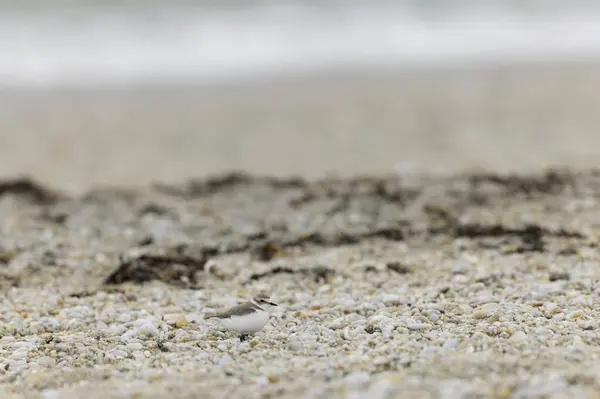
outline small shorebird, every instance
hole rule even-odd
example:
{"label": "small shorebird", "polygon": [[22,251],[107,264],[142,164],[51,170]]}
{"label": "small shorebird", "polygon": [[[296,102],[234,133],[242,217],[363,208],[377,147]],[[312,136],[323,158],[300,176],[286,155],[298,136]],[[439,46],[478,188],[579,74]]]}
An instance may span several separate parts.
{"label": "small shorebird", "polygon": [[225,328],[236,331],[240,333],[240,341],[245,341],[249,335],[261,330],[268,321],[272,308],[278,304],[272,303],[268,295],[259,295],[254,297],[249,301],[234,307],[221,313],[207,314],[205,319],[217,318]]}

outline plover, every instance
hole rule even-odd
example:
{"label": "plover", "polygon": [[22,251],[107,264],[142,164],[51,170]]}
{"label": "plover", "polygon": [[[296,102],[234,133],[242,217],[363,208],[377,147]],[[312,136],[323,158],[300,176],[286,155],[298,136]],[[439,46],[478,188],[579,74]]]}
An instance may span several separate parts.
{"label": "plover", "polygon": [[234,307],[221,313],[207,314],[205,319],[217,318],[225,328],[236,331],[240,333],[240,341],[245,341],[249,335],[261,330],[268,321],[272,308],[278,304],[272,303],[268,295],[259,295],[254,297],[249,301]]}

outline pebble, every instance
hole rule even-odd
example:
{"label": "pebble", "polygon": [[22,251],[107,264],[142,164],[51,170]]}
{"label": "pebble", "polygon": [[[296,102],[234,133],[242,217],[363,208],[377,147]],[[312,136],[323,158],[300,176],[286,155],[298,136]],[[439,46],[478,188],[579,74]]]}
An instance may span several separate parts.
{"label": "pebble", "polygon": [[368,393],[364,396],[372,399],[384,399],[390,396],[389,393],[392,387],[392,382],[389,380],[383,379],[377,382],[376,382],[369,387]]}
{"label": "pebble", "polygon": [[428,319],[433,323],[435,323],[440,320],[441,316],[441,314],[438,310],[432,309],[427,309],[426,312]]}
{"label": "pebble", "polygon": [[348,323],[347,324],[347,320],[345,317],[341,317],[334,320],[330,323],[328,325],[329,328],[333,330],[340,330],[346,327]]}
{"label": "pebble", "polygon": [[355,385],[361,385],[369,382],[370,378],[369,374],[365,372],[352,372],[347,375],[344,379],[350,386]]}
{"label": "pebble", "polygon": [[410,330],[423,330],[427,329],[431,327],[431,325],[427,323],[421,323],[415,322],[417,323],[409,323],[407,324],[407,328]]}
{"label": "pebble", "polygon": [[484,319],[490,316],[490,314],[489,313],[485,311],[480,309],[481,310],[475,310],[472,314],[473,318],[478,319]]}
{"label": "pebble", "polygon": [[131,321],[131,315],[127,313],[123,313],[119,315],[116,320],[121,323],[127,323]]}
{"label": "pebble", "polygon": [[499,304],[495,302],[490,302],[483,305],[482,304],[481,310],[489,314],[492,314],[500,310],[501,307],[500,304]]}
{"label": "pebble", "polygon": [[516,341],[522,341],[527,339],[528,338],[527,334],[523,331],[516,331],[511,335],[510,339]]}
{"label": "pebble", "polygon": [[[600,285],[596,280],[597,254],[592,252],[588,260],[572,265],[571,279],[544,286],[548,270],[564,269],[563,258],[537,252],[505,255],[500,251],[478,248],[480,237],[459,239],[475,254],[468,262],[460,257],[456,240],[442,233],[431,242],[413,244],[413,234],[401,243],[375,239],[337,248],[284,248],[286,255],[267,260],[241,253],[218,254],[219,271],[228,271],[226,280],[213,273],[199,273],[195,289],[182,288],[155,281],[138,284],[123,284],[101,294],[71,296],[70,280],[89,268],[98,253],[104,254],[107,266],[117,263],[117,254],[132,255],[128,249],[138,234],[161,230],[155,244],[136,249],[140,254],[165,251],[183,242],[201,246],[214,241],[215,248],[231,238],[229,232],[212,237],[210,225],[221,222],[226,232],[243,222],[230,215],[206,216],[206,225],[197,223],[187,206],[214,206],[208,194],[191,200],[168,194],[159,196],[171,214],[146,216],[143,223],[136,223],[129,199],[116,201],[114,223],[124,223],[107,232],[91,226],[86,234],[103,245],[97,249],[90,244],[90,256],[71,261],[72,272],[60,277],[66,287],[9,287],[0,299],[3,321],[0,326],[0,376],[4,389],[31,397],[84,397],[86,393],[127,398],[165,396],[169,388],[173,399],[196,393],[216,396],[247,397],[273,396],[340,399],[347,398],[426,397],[511,397],[520,392],[527,398],[554,386],[567,397],[583,396],[565,389],[594,388],[594,375],[600,375],[594,343],[598,340]],[[218,328],[204,319],[204,313],[232,305],[263,289],[270,290],[281,306],[268,324],[249,341],[240,343],[238,333]],[[273,273],[246,283],[255,272],[273,270],[281,261],[284,267],[297,271],[326,262],[337,274],[325,284],[304,273]],[[94,202],[93,207],[64,225],[49,227],[56,235],[78,223],[86,229],[96,212],[106,216],[101,204]],[[23,246],[4,224],[2,244],[17,247],[22,258],[45,248],[43,243]],[[403,275],[386,270],[387,257],[416,266]],[[479,217],[487,212],[485,207],[459,214],[468,223],[480,223]],[[361,195],[352,198],[360,222],[370,202]],[[279,206],[287,207],[287,197],[280,202],[265,202],[272,218],[280,217]],[[363,262],[366,256],[384,265],[378,270],[348,266]],[[245,199],[237,198],[232,187],[218,201],[235,202],[242,210]],[[400,216],[388,202],[380,209],[382,221]],[[323,230],[349,221],[335,217],[323,219]],[[60,257],[69,258],[72,249],[67,239],[64,247],[54,249]],[[491,223],[512,223],[512,208]],[[306,209],[326,200],[327,193],[317,192]],[[36,260],[23,259],[23,269],[29,272]],[[131,240],[123,239],[120,228],[132,230]],[[580,231],[581,220],[573,220],[572,231]],[[257,194],[280,191],[261,186]],[[494,190],[507,190],[504,184],[490,184]],[[223,246],[237,250],[234,238]],[[547,237],[549,251],[557,237]],[[312,250],[325,257],[316,262]],[[312,226],[305,220],[299,233]],[[550,214],[548,226],[559,219]],[[78,231],[71,231],[78,241],[82,237]],[[175,224],[185,219],[190,225]]]}
{"label": "pebble", "polygon": [[296,352],[301,351],[303,347],[302,343],[298,340],[289,340],[287,344],[287,348],[288,350]]}
{"label": "pebble", "polygon": [[163,320],[169,325],[179,328],[183,327],[189,324],[188,320],[184,314],[168,314],[164,315]]}
{"label": "pebble", "polygon": [[68,352],[70,348],[70,346],[68,343],[64,342],[60,342],[55,345],[55,349],[59,351]]}
{"label": "pebble", "polygon": [[260,386],[264,386],[270,384],[269,378],[266,376],[260,376],[252,379],[253,383]]}
{"label": "pebble", "polygon": [[442,347],[446,349],[453,349],[457,347],[459,343],[460,342],[456,339],[448,339],[443,343]]}
{"label": "pebble", "polygon": [[551,330],[547,328],[543,327],[539,327],[535,329],[536,336],[538,336],[544,338],[554,335],[554,332]]}
{"label": "pebble", "polygon": [[175,334],[174,341],[177,342],[186,342],[190,340],[190,336],[189,333],[184,330],[180,329],[178,329]]}
{"label": "pebble", "polygon": [[402,299],[399,295],[391,294],[387,294],[382,297],[382,299],[383,303],[387,306],[397,305],[401,305],[403,302],[402,303]]}
{"label": "pebble", "polygon": [[18,350],[11,353],[10,358],[15,359],[26,359],[28,354],[28,350],[27,349],[23,350]]}
{"label": "pebble", "polygon": [[110,325],[109,325],[106,331],[111,334],[115,335],[119,335],[123,334],[127,331],[127,327],[125,325],[119,324],[112,324]]}
{"label": "pebble", "polygon": [[143,335],[152,337],[157,336],[159,333],[158,329],[151,321],[147,320],[144,320],[139,323],[137,322],[136,321],[135,334],[137,336]]}
{"label": "pebble", "polygon": [[180,315],[177,319],[175,323],[175,327],[180,328],[187,326],[189,323],[185,315]]}
{"label": "pebble", "polygon": [[42,399],[59,399],[59,391],[55,389],[46,389],[42,391]]}
{"label": "pebble", "polygon": [[25,348],[29,349],[35,347],[35,344],[31,342],[21,341],[17,341],[19,342],[13,342],[12,345],[13,348],[20,349]]}
{"label": "pebble", "polygon": [[568,314],[567,319],[568,320],[584,319],[585,317],[585,313],[579,309]]}
{"label": "pebble", "polygon": [[593,320],[577,320],[577,326],[583,330],[596,330],[598,326],[597,322]]}
{"label": "pebble", "polygon": [[583,295],[579,295],[571,300],[571,305],[576,306],[583,306],[588,307],[592,304],[591,303],[588,297]]}
{"label": "pebble", "polygon": [[125,351],[120,349],[114,349],[107,352],[107,355],[114,358],[126,358],[128,355],[129,354]]}
{"label": "pebble", "polygon": [[221,366],[226,365],[230,365],[234,364],[234,362],[230,355],[226,355],[222,357],[221,357],[216,360],[216,364]]}
{"label": "pebble", "polygon": [[317,293],[322,295],[325,294],[331,294],[332,289],[331,285],[327,284],[323,284],[317,291]]}
{"label": "pebble", "polygon": [[138,342],[132,342],[127,344],[127,349],[131,351],[138,351],[143,349],[144,347],[142,343]]}
{"label": "pebble", "polygon": [[43,367],[49,368],[55,365],[56,361],[50,357],[48,356],[43,356],[37,359],[37,364]]}
{"label": "pebble", "polygon": [[543,312],[546,317],[551,317],[560,311],[558,305],[552,302],[546,302],[542,307]]}
{"label": "pebble", "polygon": [[120,339],[124,342],[128,342],[132,340],[136,335],[136,331],[132,330],[126,330],[120,337]]}

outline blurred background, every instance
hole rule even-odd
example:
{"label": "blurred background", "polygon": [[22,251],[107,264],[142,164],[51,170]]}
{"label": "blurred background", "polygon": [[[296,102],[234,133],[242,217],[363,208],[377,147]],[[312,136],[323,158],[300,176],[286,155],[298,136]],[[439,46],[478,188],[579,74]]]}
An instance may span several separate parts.
{"label": "blurred background", "polygon": [[501,171],[530,171],[561,164],[579,168],[600,167],[600,2],[593,0],[498,0],[296,1],[154,0],[107,1],[83,0],[0,2],[0,178],[28,174],[56,187],[77,192],[96,184],[143,185],[153,181],[180,181],[235,169],[270,175],[303,175],[309,177],[371,173],[410,172],[452,173],[479,168]]}

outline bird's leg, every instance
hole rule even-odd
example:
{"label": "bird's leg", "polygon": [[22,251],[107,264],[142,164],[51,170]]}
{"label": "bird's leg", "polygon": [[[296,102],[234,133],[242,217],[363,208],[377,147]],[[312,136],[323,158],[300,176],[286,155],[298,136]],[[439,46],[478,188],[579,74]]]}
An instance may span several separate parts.
{"label": "bird's leg", "polygon": [[241,334],[240,337],[240,341],[243,342],[247,340],[248,338],[248,334]]}

